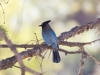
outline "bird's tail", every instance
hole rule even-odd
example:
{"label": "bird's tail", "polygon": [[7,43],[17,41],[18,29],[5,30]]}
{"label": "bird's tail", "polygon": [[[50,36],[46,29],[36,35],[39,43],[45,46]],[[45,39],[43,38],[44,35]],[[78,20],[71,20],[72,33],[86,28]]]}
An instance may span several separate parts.
{"label": "bird's tail", "polygon": [[59,52],[57,50],[53,50],[53,62],[55,63],[59,63],[61,59],[60,58]]}

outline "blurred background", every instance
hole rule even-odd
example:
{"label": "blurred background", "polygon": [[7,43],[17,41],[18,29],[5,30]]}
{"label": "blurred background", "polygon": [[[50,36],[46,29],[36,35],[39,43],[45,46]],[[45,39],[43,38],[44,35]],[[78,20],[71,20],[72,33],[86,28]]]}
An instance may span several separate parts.
{"label": "blurred background", "polygon": [[[51,25],[58,37],[62,32],[67,31],[69,31],[72,27],[83,25],[94,20],[100,16],[100,0],[0,0],[0,4],[1,2],[2,6],[0,6],[0,25],[2,25],[6,28],[8,32],[8,36],[14,44],[25,44],[31,40],[36,40],[34,33],[36,33],[37,36],[39,40],[41,39],[42,39],[41,32],[41,27],[37,26],[39,25],[43,22],[47,20],[51,20],[50,26]],[[65,54],[60,52],[61,58],[62,59],[60,63],[56,64],[52,62],[52,54],[49,59],[48,56],[49,58],[49,50],[45,58],[42,63],[42,70],[45,72],[44,75],[77,75],[77,70],[81,59],[81,55],[79,54],[75,54],[71,55],[71,54],[66,56]],[[67,41],[72,42],[89,42],[99,38],[97,31],[97,29],[93,29],[78,35],[77,35],[74,37],[68,39]],[[87,58],[85,61],[85,67],[84,65],[83,75],[100,75],[100,68],[91,58]],[[85,50],[90,54],[100,61],[100,44],[99,42],[95,42],[95,43],[85,46]],[[36,59],[36,57],[33,57],[29,62],[28,59],[23,60],[24,64],[28,67],[39,72],[41,72],[40,66],[39,62],[41,62],[41,59],[38,55]],[[0,75],[20,75],[20,73],[21,73],[19,68],[12,67],[5,70],[0,71]],[[0,48],[0,60],[5,59],[14,55],[9,49]],[[75,51],[79,49],[78,47],[71,47],[61,46],[59,47],[70,51]],[[4,17],[2,8],[3,6],[4,11],[5,13],[5,25],[4,22]],[[24,51],[26,49],[22,48],[24,49],[16,49],[20,52]],[[32,41],[28,44],[36,43],[36,41]],[[26,72],[26,75],[33,75],[30,73]],[[3,40],[1,43],[6,44]],[[40,42],[40,44],[44,41],[42,40]],[[4,3],[8,1],[8,3],[6,4]],[[14,64],[17,65],[18,65],[18,63]]]}

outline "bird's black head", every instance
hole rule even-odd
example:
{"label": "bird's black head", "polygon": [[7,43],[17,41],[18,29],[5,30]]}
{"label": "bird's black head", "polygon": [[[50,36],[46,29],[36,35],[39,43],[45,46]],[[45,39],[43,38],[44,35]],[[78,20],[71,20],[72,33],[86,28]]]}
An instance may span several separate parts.
{"label": "bird's black head", "polygon": [[44,22],[40,25],[38,26],[44,27],[50,22],[52,21],[50,20]]}

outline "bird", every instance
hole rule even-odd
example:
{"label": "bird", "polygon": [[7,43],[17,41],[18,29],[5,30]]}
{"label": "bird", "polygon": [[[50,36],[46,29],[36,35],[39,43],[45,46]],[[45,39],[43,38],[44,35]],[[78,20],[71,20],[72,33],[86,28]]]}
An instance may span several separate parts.
{"label": "bird", "polygon": [[[44,22],[40,25],[38,25],[42,27],[42,36],[44,40],[44,41],[47,45],[52,47],[55,48],[59,48],[57,37],[54,31],[49,24],[50,21],[51,23],[51,20],[48,20]],[[52,57],[53,62],[55,63],[59,63],[61,60],[58,50],[53,50],[52,53],[53,56]]]}

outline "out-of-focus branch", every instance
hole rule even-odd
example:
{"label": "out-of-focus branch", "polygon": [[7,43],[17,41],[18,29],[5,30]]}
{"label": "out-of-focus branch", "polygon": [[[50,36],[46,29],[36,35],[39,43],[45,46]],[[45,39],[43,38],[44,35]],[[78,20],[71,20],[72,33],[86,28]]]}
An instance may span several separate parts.
{"label": "out-of-focus branch", "polygon": [[9,47],[12,51],[12,53],[13,51],[15,55],[17,60],[18,60],[18,61],[21,67],[22,63],[21,59],[15,47],[10,40],[7,39],[7,37],[3,32],[1,28],[0,29],[0,35],[6,42]]}
{"label": "out-of-focus branch", "polygon": [[84,60],[83,58],[80,62],[78,70],[78,75],[83,75],[83,70],[84,64]]}
{"label": "out-of-focus branch", "polygon": [[60,41],[66,39],[71,38],[69,37],[74,37],[75,35],[85,32],[83,31],[88,31],[89,29],[98,28],[99,32],[100,30],[100,18],[97,18],[96,20],[86,24],[86,25],[77,26],[71,29],[70,31],[61,33],[61,34],[58,38]]}
{"label": "out-of-focus branch", "polygon": [[[25,69],[27,72],[27,68],[28,70],[28,71],[37,75],[41,75],[41,73],[34,71],[31,70],[26,67],[26,65],[25,67],[22,61],[22,59],[16,49],[16,48],[12,43],[3,32],[1,28],[0,29],[0,34],[1,38],[3,38],[6,42],[9,47],[15,55],[15,57],[13,57],[17,60],[15,61],[18,61],[21,68],[21,69],[22,74],[20,75],[25,75]],[[0,62],[0,70],[2,67],[2,62]]]}
{"label": "out-of-focus branch", "polygon": [[5,23],[5,14],[4,9],[1,3],[0,4],[1,8],[2,8],[4,19],[4,25]]}
{"label": "out-of-focus branch", "polygon": [[79,65],[78,71],[78,75],[83,75],[84,62],[85,58],[87,58],[87,52],[86,54],[85,50],[83,46],[80,46],[80,51],[83,51],[82,55],[82,59]]}
{"label": "out-of-focus branch", "polygon": [[100,63],[97,59],[92,56],[88,54],[88,57],[92,58],[95,62],[96,64],[100,65]]}

